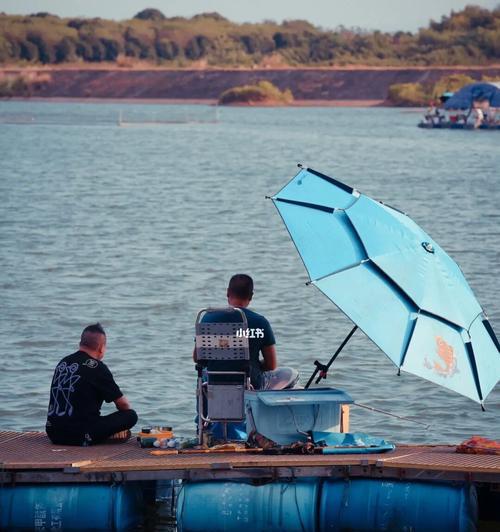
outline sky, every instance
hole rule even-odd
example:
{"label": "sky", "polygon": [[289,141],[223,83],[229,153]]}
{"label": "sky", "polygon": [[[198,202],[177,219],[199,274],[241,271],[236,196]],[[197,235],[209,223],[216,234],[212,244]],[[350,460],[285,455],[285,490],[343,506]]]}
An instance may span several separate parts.
{"label": "sky", "polygon": [[430,19],[439,20],[442,15],[448,15],[452,10],[459,11],[468,4],[478,5],[492,9],[500,4],[500,0],[314,0],[0,0],[0,12],[11,14],[27,14],[45,11],[64,17],[98,17],[119,20],[132,18],[139,11],[147,7],[159,8],[166,16],[182,16],[189,17],[199,13],[215,11],[235,22],[258,22],[271,19],[280,22],[287,19],[304,19],[322,28],[334,28],[340,25],[348,27],[358,27],[369,30],[377,29],[391,32],[400,30],[415,32],[418,28],[427,26]]}

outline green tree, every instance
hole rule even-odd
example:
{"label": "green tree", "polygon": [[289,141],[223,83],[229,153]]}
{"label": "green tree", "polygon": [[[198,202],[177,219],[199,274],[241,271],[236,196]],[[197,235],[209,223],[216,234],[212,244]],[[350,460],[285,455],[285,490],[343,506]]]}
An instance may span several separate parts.
{"label": "green tree", "polygon": [[35,44],[30,41],[25,40],[19,43],[20,48],[20,52],[19,57],[24,60],[32,62],[37,62],[39,59],[39,55],[38,48]]}
{"label": "green tree", "polygon": [[68,21],[67,26],[74,29],[78,30],[87,23],[87,20],[85,19],[78,18],[76,19],[72,19]]}
{"label": "green tree", "polygon": [[39,12],[29,15],[30,17],[39,18],[45,18],[49,17],[58,18],[60,18],[56,16],[58,15],[54,15],[48,12]]}
{"label": "green tree", "polygon": [[300,47],[303,43],[301,36],[289,31],[285,32],[276,32],[273,36],[274,41],[276,49],[298,47]]}
{"label": "green tree", "polygon": [[220,22],[229,22],[228,19],[221,15],[217,12],[206,12],[208,13],[203,13],[195,15],[191,18],[194,20],[207,19],[211,19]]}
{"label": "green tree", "polygon": [[116,61],[117,57],[121,53],[122,49],[120,44],[117,40],[105,38],[101,38],[100,41],[104,51],[104,60],[112,62]]}
{"label": "green tree", "polygon": [[250,54],[254,54],[258,53],[263,54],[267,54],[272,52],[276,49],[274,40],[266,36],[256,32],[252,34],[242,35],[238,38],[246,53]]}
{"label": "green tree", "polygon": [[175,59],[179,55],[180,49],[176,42],[166,39],[159,39],[155,41],[155,48],[157,56],[162,59],[171,60]]}
{"label": "green tree", "polygon": [[388,100],[392,103],[399,106],[418,106],[425,105],[428,101],[428,96],[422,84],[418,83],[404,83],[400,84],[394,84],[389,87]]}
{"label": "green tree", "polygon": [[55,59],[57,63],[70,62],[75,61],[78,55],[77,52],[77,43],[75,39],[69,37],[65,37],[55,45]]}
{"label": "green tree", "polygon": [[310,50],[309,56],[312,62],[319,62],[330,61],[335,59],[335,46],[333,45],[331,37],[327,35],[322,35],[318,36],[313,36],[310,40],[309,46]]}
{"label": "green tree", "polygon": [[13,36],[8,36],[6,40],[6,44],[7,54],[8,60],[16,60],[20,58],[21,54],[21,44],[18,39]]}
{"label": "green tree", "polygon": [[49,42],[47,42],[45,37],[42,33],[36,32],[29,32],[27,36],[27,40],[35,45],[38,49],[38,56],[41,63],[46,64],[51,63],[55,61],[55,51],[51,46]]}
{"label": "green tree", "polygon": [[126,30],[124,37],[125,41],[124,49],[127,56],[136,57],[142,59],[151,59],[156,57],[153,43],[147,41],[135,32],[133,28],[129,26]]}
{"label": "green tree", "polygon": [[288,89],[282,91],[270,82],[264,80],[252,85],[245,85],[231,88],[223,92],[219,97],[219,103],[223,105],[238,103],[244,103],[248,104],[257,103],[288,104],[293,101],[293,93]]}
{"label": "green tree", "polygon": [[212,40],[207,37],[203,35],[198,35],[191,39],[187,44],[184,50],[185,55],[188,59],[195,60],[199,59],[209,54],[209,52],[214,50],[215,46]]}
{"label": "green tree", "polygon": [[162,20],[166,19],[165,15],[159,10],[154,8],[147,8],[137,13],[134,17],[134,19],[147,20],[155,21]]}
{"label": "green tree", "polygon": [[498,29],[493,31],[478,29],[477,37],[477,41],[483,53],[488,57],[492,59],[500,59],[500,24]]}
{"label": "green tree", "polygon": [[91,61],[93,53],[91,44],[85,39],[80,39],[76,44],[76,55],[81,58],[85,61]]}

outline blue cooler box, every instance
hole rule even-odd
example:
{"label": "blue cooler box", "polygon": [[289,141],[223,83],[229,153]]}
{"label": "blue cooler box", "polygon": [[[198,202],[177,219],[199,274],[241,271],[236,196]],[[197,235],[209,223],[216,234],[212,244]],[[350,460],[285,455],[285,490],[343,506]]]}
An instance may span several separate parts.
{"label": "blue cooler box", "polygon": [[254,430],[266,437],[281,445],[286,445],[299,441],[307,441],[307,431],[340,432],[341,405],[354,403],[352,399],[346,392],[332,388],[319,388],[315,389],[300,389],[257,391],[245,391],[246,428],[248,433]]}

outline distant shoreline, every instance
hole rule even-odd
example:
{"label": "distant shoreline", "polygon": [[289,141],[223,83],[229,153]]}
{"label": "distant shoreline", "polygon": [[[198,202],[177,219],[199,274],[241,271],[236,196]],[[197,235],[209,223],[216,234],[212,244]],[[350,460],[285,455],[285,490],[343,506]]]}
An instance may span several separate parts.
{"label": "distant shoreline", "polygon": [[[22,97],[0,98],[0,101],[19,101],[30,102],[28,101],[55,103],[82,103],[105,104],[123,104],[176,105],[204,105],[217,106],[217,99],[163,98],[110,98],[56,97],[35,97]],[[229,105],[220,105],[221,108],[230,107],[322,107],[358,107],[362,108],[386,106],[384,100],[295,100],[289,104],[257,103],[241,103]]]}

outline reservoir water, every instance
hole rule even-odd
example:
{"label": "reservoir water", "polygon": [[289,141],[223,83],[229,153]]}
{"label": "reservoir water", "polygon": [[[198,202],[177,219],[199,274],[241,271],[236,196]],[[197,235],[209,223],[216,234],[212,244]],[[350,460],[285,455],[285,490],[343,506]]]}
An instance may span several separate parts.
{"label": "reservoir water", "polygon": [[[196,311],[205,306],[225,304],[225,288],[232,273],[247,272],[255,278],[254,309],[265,314],[274,328],[280,362],[298,368],[305,384],[316,359],[326,362],[353,325],[315,287],[305,285],[308,276],[274,207],[264,196],[274,194],[295,174],[297,161],[337,178],[378,199],[409,213],[459,264],[496,330],[500,334],[500,132],[421,130],[415,127],[420,115],[408,111],[379,108],[221,108],[218,123],[203,122],[214,110],[203,106],[171,106],[105,103],[0,102],[0,135],[0,360],[0,430],[43,430],[53,369],[60,358],[76,350],[82,327],[99,320],[108,332],[108,351],[104,359],[140,417],[139,425],[153,424],[172,425],[178,434],[194,435],[195,373],[191,358]],[[360,402],[429,424],[429,428],[353,407],[350,428],[398,442],[457,443],[475,434],[500,439],[500,386],[488,396],[485,413],[474,402],[406,373],[397,376],[397,367],[359,330],[334,364],[326,384],[344,389]],[[134,117],[136,127],[118,127],[116,121],[121,109],[124,118]],[[200,120],[188,123],[150,124],[152,120]]]}

